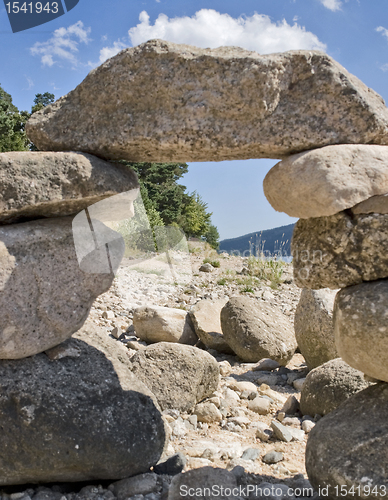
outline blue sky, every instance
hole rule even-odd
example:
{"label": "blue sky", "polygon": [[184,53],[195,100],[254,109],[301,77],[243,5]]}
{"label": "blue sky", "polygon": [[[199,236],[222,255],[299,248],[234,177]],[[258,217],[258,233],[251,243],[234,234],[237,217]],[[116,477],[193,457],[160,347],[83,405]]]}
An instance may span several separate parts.
{"label": "blue sky", "polygon": [[[79,84],[90,70],[125,47],[131,47],[152,38],[158,38],[205,47],[236,45],[264,54],[294,49],[316,49],[325,51],[388,101],[388,0],[201,0],[180,2],[176,0],[80,0],[77,6],[63,16],[33,29],[13,34],[4,8],[0,6],[0,84],[12,97],[19,109],[30,109],[36,93],[53,92],[57,98],[67,93]],[[208,205],[222,238],[229,238],[290,223],[295,220],[274,211],[266,201],[262,191],[262,181],[267,171],[277,162],[271,159],[212,163],[191,163],[183,182],[190,191],[197,190]]]}

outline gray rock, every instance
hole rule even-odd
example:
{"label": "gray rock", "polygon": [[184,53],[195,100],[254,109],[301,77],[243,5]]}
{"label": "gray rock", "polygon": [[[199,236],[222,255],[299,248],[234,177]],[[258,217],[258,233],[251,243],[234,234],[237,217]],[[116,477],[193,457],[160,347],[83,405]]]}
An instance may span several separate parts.
{"label": "gray rock", "polygon": [[209,273],[213,272],[214,268],[210,263],[205,263],[200,266],[199,271]]}
{"label": "gray rock", "polygon": [[[237,489],[237,481],[234,474],[224,469],[209,467],[201,467],[178,475],[173,478],[168,494],[168,500],[180,500],[182,497],[189,496],[198,500],[209,500],[215,498],[226,500],[231,500],[239,497],[233,495],[228,496],[219,494],[221,485],[224,490],[230,491]],[[196,493],[197,488],[202,489],[203,495]],[[219,489],[212,494],[213,487]],[[189,495],[190,491],[194,492]]]}
{"label": "gray rock", "polygon": [[282,441],[289,442],[291,441],[293,437],[289,429],[284,426],[280,423],[274,420],[271,423],[271,427],[273,430],[275,435],[278,439]]}
{"label": "gray rock", "polygon": [[[384,496],[384,488],[388,489],[388,480],[385,466],[388,462],[388,386],[384,383],[379,383],[356,394],[343,403],[340,407],[319,421],[309,435],[306,451],[306,468],[310,482],[315,489],[321,488],[328,488],[326,497],[333,498],[338,498],[335,488],[337,486],[337,494],[343,488],[343,498],[350,500],[352,498],[379,498]],[[355,494],[350,491],[353,486]],[[375,494],[371,493],[375,487]]]}
{"label": "gray rock", "polygon": [[289,415],[293,415],[297,413],[300,407],[300,404],[298,400],[294,395],[290,395],[287,399],[281,410],[281,412],[285,412],[284,413]]}
{"label": "gray rock", "polygon": [[[96,297],[108,290],[114,278],[114,273],[88,273],[81,270],[76,254],[73,237],[71,217],[48,219],[0,227],[0,284],[2,292],[0,298],[0,359],[15,359],[27,357],[51,348],[68,338],[82,326]],[[121,257],[124,251],[124,242],[119,234],[109,229],[110,234],[117,235],[120,246]],[[86,259],[94,262],[96,255],[92,252]],[[102,223],[94,227],[108,229]]]}
{"label": "gray rock", "polygon": [[66,482],[112,479],[119,479],[144,472],[157,463],[166,444],[166,429],[154,396],[144,385],[133,376],[129,368],[130,364],[125,347],[107,336],[105,331],[87,323],[72,339],[67,341],[80,351],[80,356],[75,358],[70,356],[52,361],[43,353],[20,360],[0,360],[0,373],[2,388],[0,399],[0,409],[3,427],[0,451],[1,485],[10,485],[32,483]]}
{"label": "gray rock", "polygon": [[313,416],[316,414],[325,415],[331,412],[352,395],[361,390],[371,385],[365,381],[362,373],[346,364],[341,358],[337,358],[326,363],[314,369],[307,375],[305,384],[302,390],[301,395],[300,407],[302,414]]}
{"label": "gray rock", "polygon": [[248,405],[248,409],[252,411],[261,415],[266,415],[270,412],[271,402],[270,400],[264,397],[256,396],[253,400],[249,401]]}
{"label": "gray rock", "polygon": [[139,187],[136,174],[124,165],[108,163],[91,155],[72,152],[7,152],[0,154],[0,223],[12,223],[22,220],[36,219],[43,217],[55,217],[76,214],[91,205],[109,196],[132,190]]}
{"label": "gray rock", "polygon": [[266,303],[250,297],[232,297],[221,311],[221,326],[226,341],[238,356],[245,361],[256,362],[263,358],[270,358],[285,366],[296,350],[296,342],[291,322],[287,317]]}
{"label": "gray rock", "polygon": [[176,342],[184,344],[194,345],[198,340],[197,336],[194,331],[192,323],[187,312],[180,309],[158,306],[142,306],[134,310],[133,317],[133,323],[136,334],[140,339],[148,343],[165,342]]}
{"label": "gray rock", "polygon": [[223,419],[222,415],[218,409],[213,403],[209,402],[204,402],[196,405],[193,411],[196,416],[197,416],[198,422],[204,422],[208,423],[219,422]]}
{"label": "gray rock", "polygon": [[303,441],[305,437],[305,431],[300,428],[288,427],[288,431],[290,432],[293,441]]}
{"label": "gray rock", "polygon": [[377,195],[370,198],[356,205],[351,210],[353,214],[364,214],[371,213],[388,214],[388,194],[381,195]]}
{"label": "gray rock", "polygon": [[208,348],[217,350],[219,352],[230,354],[235,354],[226,342],[223,336],[221,326],[220,315],[222,307],[226,304],[227,299],[210,300],[201,300],[191,308],[189,312],[194,328],[195,332],[198,337]]}
{"label": "gray rock", "polygon": [[342,288],[360,283],[364,281],[370,281],[388,277],[388,255],[386,251],[388,247],[388,214],[368,214],[352,215],[348,213],[342,212],[332,216],[307,219],[299,219],[294,229],[291,247],[293,256],[294,276],[297,285],[304,288],[329,288],[333,289]]}
{"label": "gray rock", "polygon": [[299,349],[304,357],[309,368],[312,369],[330,360],[338,357],[337,351],[334,338],[333,313],[334,300],[337,291],[327,289],[317,290],[303,289],[295,313],[294,322],[295,334]]}
{"label": "gray rock", "polygon": [[293,217],[304,218],[330,216],[349,208],[375,195],[380,195],[388,193],[388,150],[387,146],[354,144],[342,144],[308,151],[288,157],[273,167],[265,177],[263,185],[265,194],[272,207],[279,212],[284,212]]}
{"label": "gray rock", "polygon": [[[382,98],[324,53],[313,51],[295,51],[266,55],[262,55],[235,47],[222,47],[215,49],[204,49],[158,40],[151,40],[136,47],[124,50],[92,71],[78,87],[55,103],[32,115],[26,126],[28,136],[40,150],[69,150],[90,152],[104,158],[126,159],[133,161],[214,161],[265,157],[282,158],[290,154],[334,144],[388,144],[388,113]],[[100,97],[101,106],[96,101],[96,95]]]}
{"label": "gray rock", "polygon": [[178,452],[167,459],[163,462],[158,464],[153,467],[153,471],[157,474],[164,475],[175,475],[181,473],[186,464],[186,458],[184,454],[180,452]]}
{"label": "gray rock", "polygon": [[310,420],[304,420],[302,423],[302,430],[307,434],[309,434],[314,427],[315,427],[316,423]]}
{"label": "gray rock", "polygon": [[293,381],[293,387],[298,391],[302,391],[305,383],[306,379],[304,376],[303,378],[299,378]]}
{"label": "gray rock", "polygon": [[249,448],[245,450],[244,451],[242,455],[241,458],[243,460],[255,461],[259,456],[261,452],[260,449],[256,448]]}
{"label": "gray rock", "polygon": [[339,354],[349,365],[374,379],[388,381],[388,364],[387,360],[388,344],[388,328],[387,319],[388,297],[388,280],[379,280],[374,282],[364,283],[341,290],[338,294],[335,303],[334,319],[336,344]]}
{"label": "gray rock", "polygon": [[157,491],[160,487],[158,483],[158,475],[152,472],[150,473],[146,473],[123,479],[110,485],[110,491],[112,491],[118,500],[126,500],[130,497],[137,495],[146,495],[153,492]]}
{"label": "gray rock", "polygon": [[276,450],[272,450],[268,452],[267,452],[262,459],[263,462],[268,464],[272,464],[279,463],[277,462],[284,460],[283,453],[275,451]]}
{"label": "gray rock", "polygon": [[266,443],[273,434],[273,431],[263,422],[256,422],[256,426],[257,428],[256,433],[256,437],[260,439],[262,441]]}
{"label": "gray rock", "polygon": [[268,358],[265,358],[261,360],[252,368],[252,371],[272,371],[279,368],[280,364],[276,361],[272,359]]}
{"label": "gray rock", "polygon": [[136,353],[130,360],[133,374],[147,386],[156,397],[162,409],[177,409],[181,411],[188,411],[197,403],[210,395],[217,389],[219,380],[219,370],[217,362],[210,354],[195,347],[179,344],[162,342],[149,346],[145,349]]}

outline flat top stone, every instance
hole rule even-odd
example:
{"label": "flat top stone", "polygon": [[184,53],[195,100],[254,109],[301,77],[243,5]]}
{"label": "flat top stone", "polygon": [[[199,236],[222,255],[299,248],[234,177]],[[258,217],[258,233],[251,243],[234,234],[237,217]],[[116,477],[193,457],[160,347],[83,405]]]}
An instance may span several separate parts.
{"label": "flat top stone", "polygon": [[0,224],[17,222],[44,217],[55,217],[75,214],[87,207],[109,196],[137,189],[139,185],[136,175],[130,168],[120,164],[113,164],[88,154],[72,152],[8,152],[0,154]]}
{"label": "flat top stone", "polygon": [[124,50],[92,71],[78,87],[55,103],[32,115],[26,126],[28,137],[42,150],[76,150],[92,153],[104,158],[126,159],[133,161],[213,161],[267,157],[282,158],[291,154],[332,144],[349,143],[388,144],[388,111],[381,97],[323,52],[313,51],[295,51],[266,55],[262,55],[235,47],[221,47],[217,49],[205,49],[158,40],[152,40],[135,47]]}

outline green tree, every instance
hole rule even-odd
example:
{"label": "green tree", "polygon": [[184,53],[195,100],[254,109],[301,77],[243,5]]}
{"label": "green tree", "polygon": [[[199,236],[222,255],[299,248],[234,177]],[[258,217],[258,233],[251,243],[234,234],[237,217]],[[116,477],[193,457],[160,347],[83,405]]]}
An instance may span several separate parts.
{"label": "green tree", "polygon": [[173,226],[180,227],[189,236],[202,237],[211,243],[214,248],[218,248],[218,241],[219,237],[217,229],[211,223],[211,214],[207,209],[207,205],[197,193],[188,194],[185,187],[177,182],[188,170],[188,165],[184,163],[155,163],[151,162],[133,163],[125,161],[119,161],[133,169],[137,174],[139,179],[143,201],[152,228],[160,225],[160,218],[165,226]]}
{"label": "green tree", "polygon": [[206,233],[203,235],[205,239],[209,244],[210,246],[216,250],[218,250],[219,246],[219,240],[220,236],[217,227],[211,224],[210,224]]}
{"label": "green tree", "polygon": [[55,101],[55,95],[51,93],[47,92],[43,93],[45,94],[39,94],[41,93],[36,94],[34,100],[34,105],[33,105],[31,110],[31,114],[40,110],[47,106]]}
{"label": "green tree", "polygon": [[[28,116],[28,118],[34,113],[41,110],[42,109],[55,101],[55,95],[51,93],[47,92],[43,93],[45,94],[39,94],[41,93],[36,94],[34,100],[34,104],[31,109],[31,113]],[[38,151],[38,149],[31,141],[29,144],[29,149],[32,151]]]}
{"label": "green tree", "polygon": [[207,204],[202,199],[198,193],[195,192],[189,195],[189,200],[184,206],[180,217],[178,223],[183,230],[188,236],[201,237],[208,231],[212,214],[207,211]]}
{"label": "green tree", "polygon": [[29,142],[25,133],[25,124],[29,116],[28,112],[23,111],[19,112],[18,108],[13,104],[11,95],[8,93],[0,86],[0,152],[13,151],[27,151]]}
{"label": "green tree", "polygon": [[141,184],[147,189],[148,196],[152,201],[156,209],[159,213],[165,225],[170,225],[178,220],[187,199],[187,194],[185,194],[186,187],[176,182],[188,171],[188,167],[186,163],[151,163],[147,162],[139,163],[132,163],[124,162],[129,166],[137,173]]}

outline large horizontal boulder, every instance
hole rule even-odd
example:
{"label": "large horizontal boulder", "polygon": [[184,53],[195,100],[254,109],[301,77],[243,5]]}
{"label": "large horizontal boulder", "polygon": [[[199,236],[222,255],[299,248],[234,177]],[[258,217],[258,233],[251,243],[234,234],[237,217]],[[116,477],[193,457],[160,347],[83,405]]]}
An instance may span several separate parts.
{"label": "large horizontal boulder", "polygon": [[136,335],[142,340],[148,343],[165,342],[174,342],[193,345],[199,340],[194,331],[190,317],[187,312],[181,309],[171,308],[159,306],[142,306],[135,309],[133,316],[133,323]]}
{"label": "large horizontal boulder", "polygon": [[375,195],[382,195],[388,192],[388,147],[376,145],[346,145],[329,146],[291,156],[285,159],[273,167],[265,177],[263,185],[265,195],[274,209],[280,212],[284,212],[293,217],[303,218],[329,216],[349,208]]}
{"label": "large horizontal boulder", "polygon": [[32,115],[26,126],[28,137],[42,150],[66,151],[73,150],[88,152],[104,158],[126,159],[133,161],[213,161],[255,158],[281,158],[288,155],[333,144],[388,144],[388,111],[381,97],[352,75],[325,53],[313,51],[294,51],[267,55],[263,55],[236,47],[222,47],[215,49],[205,49],[158,40],[151,40],[136,47],[124,50],[92,71],[77,88],[51,105]]}
{"label": "large horizontal boulder", "polygon": [[251,297],[243,296],[231,297],[221,311],[221,326],[226,341],[237,355],[243,360],[249,362],[256,362],[264,358],[270,358],[285,366],[293,355],[297,346],[292,323],[287,317],[267,303]]}
{"label": "large horizontal boulder", "polygon": [[72,152],[8,152],[0,154],[0,223],[11,223],[22,220],[36,219],[43,217],[55,217],[75,214],[106,197],[132,190],[139,187],[136,175],[133,171],[124,165],[109,163],[91,155]]}
{"label": "large horizontal boulder", "polygon": [[206,347],[210,349],[214,349],[220,352],[228,354],[234,354],[234,352],[227,343],[222,333],[220,316],[222,308],[226,303],[228,299],[223,299],[211,300],[205,299],[200,301],[191,308],[189,312],[196,334]]}
{"label": "large horizontal boulder", "polygon": [[310,482],[316,491],[320,491],[320,496],[333,499],[342,498],[347,500],[365,498],[384,498],[388,487],[388,480],[386,467],[388,462],[388,384],[381,383],[367,388],[351,397],[334,411],[320,420],[309,434],[306,450],[306,468]]}
{"label": "large horizontal boulder", "polygon": [[384,194],[382,195],[376,195],[354,206],[351,210],[353,214],[362,214],[373,213],[388,214],[388,194]]}
{"label": "large horizontal boulder", "polygon": [[[92,304],[97,296],[107,291],[113,282],[114,273],[88,273],[81,270],[74,245],[71,217],[45,219],[17,224],[0,226],[0,359],[15,359],[30,356],[55,346],[71,336],[76,331],[81,328],[87,317]],[[117,249],[122,256],[125,246],[120,244],[121,240],[117,239]],[[120,235],[104,226],[111,234],[112,239]],[[94,261],[94,253],[89,257]],[[106,250],[104,246],[104,254],[106,258]]]}
{"label": "large horizontal boulder", "polygon": [[83,481],[99,479],[120,479],[144,472],[157,463],[166,445],[166,427],[154,396],[129,370],[130,362],[124,348],[107,336],[105,332],[92,325],[87,325],[61,346],[61,354],[56,356],[51,352],[38,354],[22,360],[0,360],[0,374],[2,389],[0,395],[0,408],[2,425],[0,453],[0,485],[15,484]]}
{"label": "large horizontal boulder", "polygon": [[328,289],[317,290],[303,289],[295,312],[294,321],[295,336],[300,350],[309,368],[312,369],[330,360],[338,357],[337,351],[334,338],[333,313],[334,300],[337,291]]}
{"label": "large horizontal boulder", "polygon": [[388,323],[387,319],[388,303],[388,280],[379,280],[374,282],[364,283],[341,290],[336,297],[334,309],[334,331],[336,344],[339,355],[351,366],[361,371],[372,378],[388,382]]}
{"label": "large horizontal boulder", "polygon": [[388,277],[388,214],[362,214],[356,215],[346,212],[342,212],[332,216],[307,219],[301,219],[296,223],[291,244],[295,282],[299,287],[317,289],[324,288],[339,289],[366,281],[376,280]]}
{"label": "large horizontal boulder", "polygon": [[220,377],[218,364],[214,357],[206,352],[195,347],[176,343],[161,342],[149,346],[136,353],[131,359],[131,367],[133,374],[147,386],[155,396],[162,410],[175,409],[182,411],[188,411],[205,398],[209,396],[217,389]]}
{"label": "large horizontal boulder", "polygon": [[344,361],[340,357],[327,362],[309,372],[301,392],[300,407],[302,414],[313,416],[317,414],[321,415],[325,415],[336,409],[339,405],[354,394],[364,389],[370,385],[364,378],[363,373],[351,367]]}

